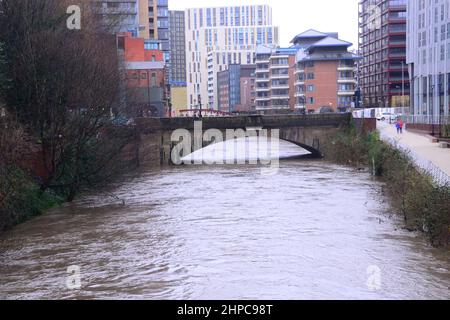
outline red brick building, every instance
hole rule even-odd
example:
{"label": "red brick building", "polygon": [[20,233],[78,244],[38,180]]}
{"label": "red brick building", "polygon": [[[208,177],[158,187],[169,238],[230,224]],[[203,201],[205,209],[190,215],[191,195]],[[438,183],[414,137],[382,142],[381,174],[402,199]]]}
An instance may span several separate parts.
{"label": "red brick building", "polygon": [[348,42],[338,39],[338,35],[334,33],[323,33],[313,30],[309,30],[296,36],[292,41],[298,48],[296,59],[295,84],[296,89],[295,96],[295,101],[296,109],[302,109],[308,112],[322,112],[326,110],[339,111],[345,111],[352,107],[354,100],[356,88],[356,62],[361,58],[347,50],[352,44]]}
{"label": "red brick building", "polygon": [[126,82],[125,84],[126,92],[126,112],[130,117],[147,116],[166,116],[168,112],[166,98],[167,96],[165,78],[166,80],[166,71],[162,50],[149,50],[145,49],[145,39],[132,37],[130,33],[123,33],[118,35],[118,43],[119,53],[122,58]]}

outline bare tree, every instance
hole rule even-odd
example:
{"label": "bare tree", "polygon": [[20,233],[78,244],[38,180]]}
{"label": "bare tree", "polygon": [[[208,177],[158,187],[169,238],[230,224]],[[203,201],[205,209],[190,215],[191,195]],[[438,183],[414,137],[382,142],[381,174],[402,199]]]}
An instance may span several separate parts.
{"label": "bare tree", "polygon": [[59,0],[2,0],[0,4],[0,41],[4,43],[4,52],[8,65],[6,73],[11,82],[7,88],[2,88],[1,94],[10,113],[16,115],[19,120],[39,141],[41,152],[41,159],[46,171],[41,184],[42,192],[50,188],[66,196],[70,202],[82,188],[104,182],[113,175],[117,158],[130,136],[130,132],[114,126],[111,111],[117,106],[120,77],[118,65],[116,37],[105,32],[105,26],[100,24],[91,8],[91,1],[79,0],[78,4],[82,10],[81,30],[70,30],[67,26],[67,9],[75,1]]}

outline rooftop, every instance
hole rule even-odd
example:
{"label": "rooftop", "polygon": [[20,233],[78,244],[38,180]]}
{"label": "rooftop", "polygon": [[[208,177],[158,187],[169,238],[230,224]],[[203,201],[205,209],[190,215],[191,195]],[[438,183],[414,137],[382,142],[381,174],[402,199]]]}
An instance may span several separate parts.
{"label": "rooftop", "polygon": [[299,34],[292,39],[291,43],[295,43],[299,41],[299,40],[316,39],[322,39],[328,37],[338,38],[338,33],[322,32],[313,29],[309,29],[309,30]]}
{"label": "rooftop", "polygon": [[329,36],[319,41],[312,44],[308,47],[308,50],[321,47],[345,47],[347,48],[353,45],[352,43],[338,39]]}

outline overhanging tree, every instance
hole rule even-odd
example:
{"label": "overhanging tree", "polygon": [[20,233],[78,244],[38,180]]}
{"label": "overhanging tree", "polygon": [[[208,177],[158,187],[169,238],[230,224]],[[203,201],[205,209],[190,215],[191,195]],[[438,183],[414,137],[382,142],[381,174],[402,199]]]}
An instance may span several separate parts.
{"label": "overhanging tree", "polygon": [[75,2],[63,0],[2,0],[0,4],[0,40],[4,45],[4,53],[7,64],[5,75],[11,80],[9,85],[1,89],[1,96],[4,100],[9,111],[36,137],[41,149],[41,157],[46,173],[42,178],[41,189],[44,191],[50,188],[66,195],[69,202],[80,191],[86,187],[104,183],[117,172],[116,159],[129,138],[129,132],[113,125],[111,115],[111,111],[117,104],[120,79],[115,36],[104,32],[105,29],[91,10],[90,1],[77,1],[82,10],[82,30],[71,30],[67,28],[67,8]]}

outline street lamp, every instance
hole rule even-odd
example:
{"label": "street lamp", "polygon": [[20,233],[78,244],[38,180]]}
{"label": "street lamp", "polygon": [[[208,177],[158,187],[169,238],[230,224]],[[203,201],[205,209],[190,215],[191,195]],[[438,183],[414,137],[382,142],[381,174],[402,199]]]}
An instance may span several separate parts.
{"label": "street lamp", "polygon": [[402,70],[402,109],[403,107],[402,114],[404,109],[405,107],[405,82],[404,71],[404,67],[405,63],[402,61],[401,60]]}
{"label": "street lamp", "polygon": [[431,123],[432,129],[432,134],[433,138],[435,136],[434,113],[434,108],[433,104],[434,100],[434,94],[435,86],[433,83],[431,86],[431,93],[430,93],[432,98],[431,100],[431,104],[429,108],[430,108]]}
{"label": "street lamp", "polygon": [[201,96],[199,93],[198,95],[199,111],[199,118],[202,118],[202,105]]}

